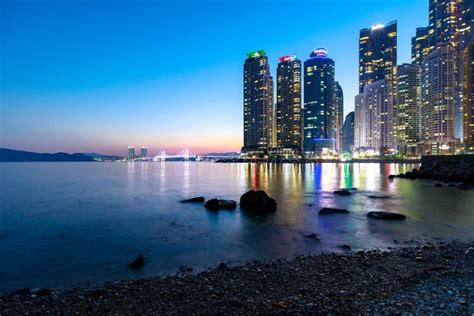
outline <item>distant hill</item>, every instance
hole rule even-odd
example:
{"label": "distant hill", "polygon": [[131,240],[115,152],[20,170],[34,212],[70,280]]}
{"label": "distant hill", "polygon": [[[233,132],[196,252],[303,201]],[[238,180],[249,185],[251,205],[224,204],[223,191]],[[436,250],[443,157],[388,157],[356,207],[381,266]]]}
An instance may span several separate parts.
{"label": "distant hill", "polygon": [[83,161],[85,162],[90,161],[94,161],[92,158],[80,153],[70,154],[60,152],[51,154],[47,153],[39,153],[0,148],[0,162],[55,162],[78,161]]}
{"label": "distant hill", "polygon": [[82,154],[91,158],[97,161],[98,160],[108,160],[110,161],[121,160],[125,157],[110,155],[106,155],[95,153],[82,153]]}

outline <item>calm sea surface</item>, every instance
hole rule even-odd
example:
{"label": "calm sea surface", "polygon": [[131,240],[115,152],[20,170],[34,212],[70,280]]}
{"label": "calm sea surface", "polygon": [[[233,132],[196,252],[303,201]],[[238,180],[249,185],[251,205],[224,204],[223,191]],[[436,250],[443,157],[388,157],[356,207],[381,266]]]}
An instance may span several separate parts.
{"label": "calm sea surface", "polygon": [[[64,287],[124,278],[176,273],[181,266],[193,267],[196,272],[224,262],[233,265],[256,259],[263,260],[294,255],[340,250],[339,245],[348,244],[354,249],[365,249],[394,247],[412,239],[455,238],[474,239],[474,191],[463,191],[452,188],[434,188],[432,182],[414,181],[402,179],[388,180],[386,176],[407,171],[418,166],[406,164],[337,164],[333,163],[300,165],[286,164],[222,164],[203,162],[137,162],[133,163],[0,163],[0,292],[22,287]],[[265,216],[254,216],[240,210],[232,211],[209,212],[200,204],[180,204],[179,200],[196,196],[239,200],[240,195],[253,188],[263,189],[278,201],[278,212]],[[366,211],[399,211],[409,218],[403,222],[386,222],[366,219]],[[326,206],[349,209],[350,215],[317,216],[319,209]],[[148,260],[144,269],[136,271],[126,265],[139,254],[144,254]],[[358,188],[351,197],[334,196],[332,192],[338,188]],[[320,242],[302,237],[313,232],[320,236]],[[369,199],[368,195],[387,195],[388,199]]]}

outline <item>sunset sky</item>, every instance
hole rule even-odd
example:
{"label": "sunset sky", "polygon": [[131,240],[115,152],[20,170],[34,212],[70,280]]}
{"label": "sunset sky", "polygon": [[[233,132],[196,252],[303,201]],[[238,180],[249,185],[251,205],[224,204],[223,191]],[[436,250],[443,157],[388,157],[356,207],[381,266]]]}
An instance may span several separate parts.
{"label": "sunset sky", "polygon": [[416,27],[426,26],[428,18],[428,0],[381,0],[282,1],[216,0],[128,1],[0,0],[0,147],[43,152],[91,152],[125,155],[128,145],[148,146],[150,154],[155,155],[161,150],[176,153],[187,147],[196,153],[215,151],[238,151],[242,145],[242,71],[246,52],[264,49],[269,57],[272,73],[275,77],[279,55],[295,54],[302,60],[307,59],[311,50],[317,47],[326,47],[329,55],[336,62],[336,77],[340,82],[345,94],[345,115],[353,109],[353,101],[358,89],[358,29],[398,19],[398,64],[410,61],[410,39],[415,33]]}

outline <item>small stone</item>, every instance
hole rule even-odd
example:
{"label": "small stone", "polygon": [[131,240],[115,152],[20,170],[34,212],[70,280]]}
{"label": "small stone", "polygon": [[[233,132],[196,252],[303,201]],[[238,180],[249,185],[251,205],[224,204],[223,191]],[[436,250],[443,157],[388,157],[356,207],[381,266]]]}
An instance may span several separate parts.
{"label": "small stone", "polygon": [[137,269],[142,268],[145,264],[145,257],[143,255],[139,255],[136,259],[129,264],[130,267]]}

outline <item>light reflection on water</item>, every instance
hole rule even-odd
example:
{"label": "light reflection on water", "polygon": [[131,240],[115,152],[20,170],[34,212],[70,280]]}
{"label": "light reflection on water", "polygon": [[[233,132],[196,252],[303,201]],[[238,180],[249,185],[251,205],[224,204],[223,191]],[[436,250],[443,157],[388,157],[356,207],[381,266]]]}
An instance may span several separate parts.
{"label": "light reflection on water", "polygon": [[[191,266],[197,270],[212,267],[223,261],[234,264],[256,259],[269,259],[303,253],[307,254],[324,251],[340,251],[339,245],[347,244],[354,248],[385,248],[410,239],[429,239],[437,237],[474,238],[474,193],[448,188],[434,188],[433,183],[400,179],[389,181],[386,176],[411,170],[417,165],[401,164],[269,164],[220,164],[201,162],[166,162],[143,163],[0,163],[0,258],[0,290],[4,291],[19,287],[64,286],[90,281],[99,281],[176,272],[181,265]],[[249,189],[263,189],[278,201],[278,212],[264,216],[250,215],[238,209],[234,211],[208,212],[199,204],[180,204],[181,199],[196,196],[239,200],[240,195]],[[409,216],[406,222],[381,222],[366,219],[366,212],[372,210],[397,211]],[[147,266],[139,272],[128,269],[126,264],[141,252],[148,258]],[[318,209],[325,207],[348,208],[350,215],[317,216]],[[332,192],[338,188],[358,188],[351,197],[336,197]],[[319,242],[302,237],[313,232],[321,236]],[[389,199],[369,199],[367,195],[389,195]]]}

